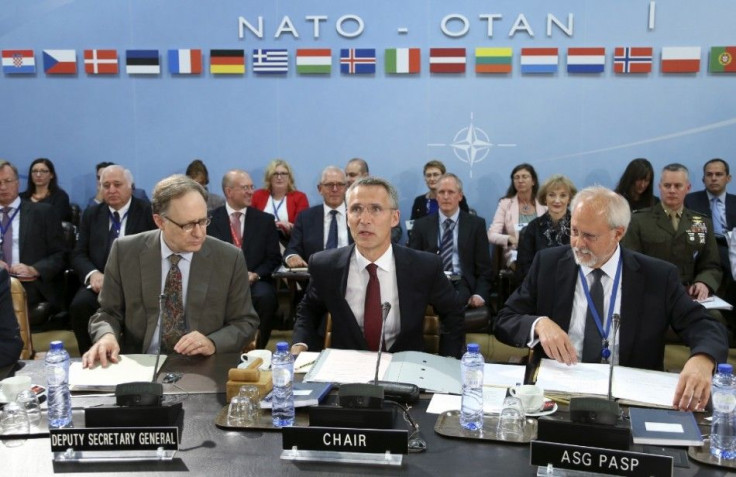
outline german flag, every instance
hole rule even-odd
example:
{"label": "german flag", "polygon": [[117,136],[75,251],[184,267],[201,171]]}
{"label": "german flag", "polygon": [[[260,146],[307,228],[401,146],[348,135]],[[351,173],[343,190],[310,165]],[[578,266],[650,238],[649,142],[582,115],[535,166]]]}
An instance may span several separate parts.
{"label": "german flag", "polygon": [[240,49],[212,49],[210,52],[210,74],[245,74],[245,57],[244,50]]}

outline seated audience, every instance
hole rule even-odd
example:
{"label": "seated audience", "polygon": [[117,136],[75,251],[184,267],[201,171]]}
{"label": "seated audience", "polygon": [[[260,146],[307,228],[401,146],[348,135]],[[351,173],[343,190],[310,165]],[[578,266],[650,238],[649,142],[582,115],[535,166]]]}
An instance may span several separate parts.
{"label": "seated audience", "polygon": [[[354,245],[316,253],[310,258],[309,271],[312,279],[298,310],[293,336],[292,353],[297,354],[305,350],[320,350],[324,345],[317,328],[328,311],[332,317],[332,347],[345,349],[376,350],[382,348],[392,352],[411,350],[422,351],[424,315],[427,305],[432,304],[439,314],[442,325],[440,351],[441,355],[460,357],[463,340],[463,309],[456,293],[443,273],[442,259],[436,255],[410,249],[391,243],[391,228],[399,222],[398,195],[393,186],[383,179],[368,177],[356,181],[347,192],[350,231],[355,241]],[[386,301],[392,306],[385,320],[385,341],[381,340],[382,305]]]}
{"label": "seated audience", "polygon": [[[424,165],[423,170],[424,179],[428,189],[427,193],[420,195],[416,197],[412,206],[412,211],[410,216],[410,220],[415,220],[420,218],[437,212],[439,208],[436,196],[436,188],[439,178],[447,172],[444,164],[438,160],[431,160]],[[469,207],[464,196],[459,206],[464,212],[469,212]]]}
{"label": "seated audience", "polygon": [[524,163],[514,167],[511,173],[511,183],[504,197],[499,200],[498,206],[488,232],[488,239],[491,244],[503,247],[504,263],[506,267],[514,269],[516,265],[516,252],[519,239],[519,233],[530,221],[546,212],[546,207],[536,200],[539,185],[535,169],[529,164]]}
{"label": "seated audience", "polygon": [[207,230],[208,234],[242,249],[248,269],[251,297],[260,321],[257,348],[265,348],[268,343],[272,329],[275,323],[278,304],[275,287],[271,275],[280,265],[282,259],[279,247],[278,233],[272,216],[251,206],[251,202],[254,188],[252,178],[243,170],[231,170],[223,176],[222,187],[227,204],[212,211],[212,221]]}
{"label": "seated audience", "polygon": [[288,163],[281,159],[275,159],[270,162],[265,171],[263,188],[254,192],[252,202],[253,207],[273,215],[280,234],[282,245],[288,243],[298,214],[310,206],[306,195],[296,189],[295,181],[292,169]]}
{"label": "seated audience", "polygon": [[632,211],[654,206],[659,203],[659,199],[653,195],[653,188],[654,172],[651,164],[646,158],[638,158],[633,160],[628,164],[617,185],[615,191],[624,197],[627,201]]}
{"label": "seated audience", "polygon": [[23,343],[20,333],[19,325],[13,307],[10,289],[10,276],[6,269],[0,268],[0,367],[8,366],[16,363],[20,357],[23,347]]}
{"label": "seated audience", "polygon": [[449,173],[444,175],[438,180],[436,185],[439,213],[426,216],[415,221],[408,247],[437,254],[442,258],[445,274],[458,275],[461,279],[452,281],[462,303],[471,308],[483,307],[490,299],[492,270],[489,246],[486,235],[486,220],[461,210],[459,206],[463,196],[462,182],[456,175]]}
{"label": "seated audience", "polygon": [[570,245],[570,213],[568,207],[576,192],[574,184],[566,176],[555,174],[543,183],[537,195],[537,199],[540,204],[547,207],[547,212],[533,220],[528,224],[522,235],[518,245],[518,251],[516,272],[519,283],[524,278],[530,269],[533,258],[539,250],[562,245]]}
{"label": "seated audience", "polygon": [[72,265],[83,286],[76,292],[70,306],[70,320],[81,354],[85,353],[92,345],[88,330],[89,320],[98,308],[98,296],[105,280],[104,270],[112,244],[118,238],[131,235],[156,228],[149,203],[132,196],[133,175],[121,166],[111,165],[101,170],[100,180],[103,203],[86,209],[82,217],[77,243],[71,257]]}
{"label": "seated audience", "polygon": [[155,187],[152,201],[153,219],[159,229],[114,240],[104,272],[106,279],[99,297],[100,308],[90,320],[89,330],[94,344],[83,356],[83,367],[91,367],[99,360],[103,366],[116,361],[121,350],[125,353],[155,353],[160,348],[164,354],[202,355],[207,356],[217,353],[239,352],[255,335],[259,321],[251,302],[247,270],[242,252],[231,245],[206,235],[206,228],[210,221],[207,215],[205,190],[197,183],[182,174],[162,179]]}
{"label": "seated audience", "polygon": [[223,206],[225,203],[225,198],[208,190],[209,178],[208,169],[200,159],[194,159],[187,167],[185,174],[197,182],[204,187],[207,194],[207,210],[210,212],[219,207]]}
{"label": "seated audience", "polygon": [[682,410],[703,409],[709,398],[712,374],[717,363],[726,362],[728,347],[724,327],[710,316],[702,306],[691,299],[681,285],[677,269],[667,262],[636,253],[618,244],[627,232],[631,212],[623,197],[603,187],[596,186],[584,189],[577,194],[572,204],[571,247],[557,247],[540,251],[534,259],[530,271],[519,288],[514,292],[498,315],[495,332],[500,341],[518,347],[539,345],[547,357],[569,365],[581,362],[599,362],[608,355],[612,315],[617,312],[622,317],[613,357],[620,365],[647,369],[662,370],[664,365],[665,335],[671,326],[691,349],[691,355],[681,372],[672,404]]}
{"label": "seated audience", "polygon": [[37,158],[31,164],[29,169],[27,189],[20,194],[21,198],[36,203],[40,202],[50,204],[56,211],[57,216],[63,221],[70,221],[72,213],[68,194],[64,190],[59,187],[57,177],[53,163],[48,158]]}

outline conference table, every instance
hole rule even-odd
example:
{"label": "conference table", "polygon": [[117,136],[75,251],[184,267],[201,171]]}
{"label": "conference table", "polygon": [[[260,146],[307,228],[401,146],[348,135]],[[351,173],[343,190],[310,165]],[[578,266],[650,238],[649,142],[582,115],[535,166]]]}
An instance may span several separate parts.
{"label": "conference table", "polygon": [[[222,354],[205,358],[169,357],[158,374],[159,382],[165,373],[174,371],[184,373],[177,385],[181,390],[165,383],[165,402],[179,401],[183,403],[184,417],[179,449],[172,461],[119,462],[89,463],[53,462],[49,437],[31,438],[18,447],[9,448],[0,443],[0,475],[30,477],[57,474],[119,474],[125,476],[143,475],[148,476],[203,475],[209,476],[326,475],[400,475],[419,476],[480,475],[525,476],[536,475],[537,467],[531,466],[529,445],[466,440],[441,436],[433,431],[438,415],[425,413],[430,397],[425,396],[410,410],[428,444],[426,452],[405,455],[402,467],[390,467],[289,461],[280,459],[282,447],[281,433],[277,430],[252,429],[230,430],[218,428],[214,419],[226,404],[224,389],[228,370],[240,361],[238,354]],[[84,425],[83,407],[115,404],[112,395],[74,394],[73,399],[73,418],[76,428]],[[701,465],[691,460],[688,468],[675,468],[674,476],[706,475],[728,475],[723,469]],[[33,383],[43,384],[43,361],[23,361],[15,371],[16,375],[31,375]],[[397,429],[404,421],[397,417]]]}

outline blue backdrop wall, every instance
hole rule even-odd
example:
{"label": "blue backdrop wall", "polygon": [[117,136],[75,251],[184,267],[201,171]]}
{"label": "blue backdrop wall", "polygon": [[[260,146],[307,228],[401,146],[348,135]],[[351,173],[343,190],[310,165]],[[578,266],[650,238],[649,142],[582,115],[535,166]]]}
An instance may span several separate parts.
{"label": "blue backdrop wall", "polygon": [[[210,169],[214,190],[223,173],[234,166],[250,171],[259,186],[267,161],[281,156],[295,167],[297,184],[317,204],[316,184],[320,170],[328,164],[342,165],[355,155],[367,159],[372,172],[392,180],[400,189],[402,215],[408,217],[411,200],[425,190],[420,167],[429,159],[438,158],[465,181],[467,199],[488,222],[508,184],[510,169],[519,162],[532,162],[542,178],[556,172],[567,174],[579,187],[595,183],[613,187],[626,164],[635,157],[648,157],[657,168],[678,160],[693,169],[693,189],[700,189],[701,164],[711,157],[736,158],[736,74],[715,74],[708,71],[710,47],[736,45],[736,3],[729,0],[694,2],[686,0],[525,0],[476,1],[404,0],[399,2],[344,0],[211,0],[6,0],[0,13],[0,49],[34,49],[37,73],[29,75],[0,74],[0,156],[17,164],[25,176],[30,162],[41,155],[54,160],[62,187],[81,205],[94,193],[94,164],[105,159],[130,167],[138,186],[150,191],[158,179],[183,170],[194,157],[202,158]],[[613,51],[618,46],[652,46],[654,63],[650,74],[626,75],[613,73]],[[664,74],[660,65],[661,49],[672,46],[701,47],[699,73]],[[558,47],[560,68],[552,75],[521,74],[520,50],[529,47]],[[565,68],[568,47],[605,47],[605,71],[597,74],[571,74]],[[475,73],[475,47],[509,47],[513,49],[512,71],[504,75]],[[389,75],[384,72],[385,48],[412,47],[421,48],[421,72],[413,75]],[[467,48],[467,71],[460,74],[438,74],[429,72],[429,49],[435,47]],[[296,72],[294,55],[297,48],[332,48],[332,72],[326,75],[301,75]],[[340,74],[340,48],[376,48],[377,72],[371,75]],[[253,74],[252,57],[255,48],[283,48],[289,51],[289,73],[277,76]],[[166,51],[172,48],[201,48],[204,56],[202,75],[184,76],[169,74]],[[209,72],[209,49],[244,49],[247,57],[245,75],[214,75]],[[117,76],[88,75],[84,72],[83,49],[115,48],[121,63]],[[158,49],[161,59],[160,75],[128,75],[125,70],[126,49]],[[78,74],[50,75],[43,71],[42,49],[75,49]],[[475,155],[456,145],[470,130],[476,132]],[[242,25],[241,18],[255,29],[262,20],[262,37]],[[550,16],[572,32],[553,24],[547,32]]]}

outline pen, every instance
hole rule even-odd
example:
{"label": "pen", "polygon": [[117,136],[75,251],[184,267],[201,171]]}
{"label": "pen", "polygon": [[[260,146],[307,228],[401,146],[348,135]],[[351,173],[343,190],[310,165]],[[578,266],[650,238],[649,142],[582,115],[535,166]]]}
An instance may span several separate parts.
{"label": "pen", "polygon": [[316,363],[316,360],[313,360],[309,362],[301,365],[296,368],[295,371],[297,371],[309,366],[310,366]]}

